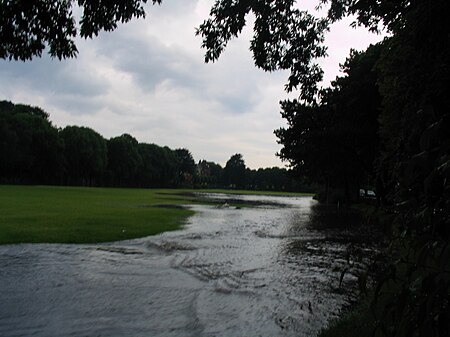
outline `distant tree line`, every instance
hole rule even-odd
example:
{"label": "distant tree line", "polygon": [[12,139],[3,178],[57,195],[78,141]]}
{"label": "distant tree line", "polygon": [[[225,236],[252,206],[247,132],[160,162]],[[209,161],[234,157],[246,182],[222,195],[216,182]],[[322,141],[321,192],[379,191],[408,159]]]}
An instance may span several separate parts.
{"label": "distant tree line", "polygon": [[237,188],[275,190],[311,190],[309,186],[292,177],[286,169],[278,167],[253,170],[246,167],[241,154],[234,154],[223,168],[217,163],[201,160],[196,164],[190,151],[184,148],[173,150],[166,146],[162,147],[155,144],[139,143],[135,138],[128,134],[106,139],[91,128],[76,126],[68,126],[62,129],[55,128],[49,120],[49,114],[37,107],[0,101],[0,183],[15,184],[41,184],[87,186],[142,187],[172,187]]}

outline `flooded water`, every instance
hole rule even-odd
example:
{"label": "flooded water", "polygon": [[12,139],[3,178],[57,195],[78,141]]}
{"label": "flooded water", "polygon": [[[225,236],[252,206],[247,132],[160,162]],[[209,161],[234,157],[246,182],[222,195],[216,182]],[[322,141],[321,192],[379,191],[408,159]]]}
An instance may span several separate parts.
{"label": "flooded water", "polygon": [[[365,240],[364,235],[321,224],[315,214],[315,201],[308,197],[296,198],[244,196],[232,197],[253,203],[253,207],[236,209],[232,207],[190,206],[196,211],[182,230],[129,241],[90,245],[30,244],[0,246],[0,336],[314,336],[349,300],[348,295],[354,287],[359,264],[353,261],[352,272],[345,273],[340,287],[342,271],[348,264],[348,247],[357,245],[360,250],[372,250],[370,240]],[[227,201],[223,195],[209,195],[223,203]]]}

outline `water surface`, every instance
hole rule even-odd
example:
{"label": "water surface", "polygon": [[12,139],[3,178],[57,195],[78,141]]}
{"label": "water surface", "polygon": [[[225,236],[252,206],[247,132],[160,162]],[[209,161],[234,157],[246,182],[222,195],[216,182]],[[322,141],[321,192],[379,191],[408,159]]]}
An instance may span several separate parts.
{"label": "water surface", "polygon": [[[327,226],[317,226],[314,215],[314,201],[309,197],[285,197],[209,195],[215,199],[220,199],[219,206],[228,198],[255,201],[261,205],[255,207],[236,209],[232,207],[191,206],[196,212],[181,230],[129,241],[93,245],[29,244],[0,246],[0,336],[312,336],[349,301],[349,295],[357,277],[350,272],[345,275],[339,288],[341,272],[348,264],[348,248],[350,243],[368,251],[372,248],[363,235]],[[358,264],[353,263],[353,271],[358,271]]]}

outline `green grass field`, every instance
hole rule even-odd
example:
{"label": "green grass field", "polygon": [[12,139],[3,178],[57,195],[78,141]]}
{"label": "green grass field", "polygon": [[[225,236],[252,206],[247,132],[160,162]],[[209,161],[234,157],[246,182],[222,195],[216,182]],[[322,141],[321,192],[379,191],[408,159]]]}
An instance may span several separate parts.
{"label": "green grass field", "polygon": [[163,194],[161,190],[126,189],[32,186],[0,186],[0,244],[25,242],[70,243],[89,243],[122,240],[156,234],[164,231],[178,229],[186,218],[194,212],[185,209],[164,207],[155,207],[162,204],[180,204],[184,202],[180,197]]}
{"label": "green grass field", "polygon": [[[180,228],[188,216],[192,215],[193,211],[171,206],[194,203],[196,202],[193,196],[189,196],[189,192],[196,192],[235,193],[248,194],[254,192],[242,191],[208,190],[129,189],[68,187],[34,186],[0,186],[0,244],[17,243],[89,243],[115,241],[147,236]],[[274,194],[258,192],[255,194]]]}

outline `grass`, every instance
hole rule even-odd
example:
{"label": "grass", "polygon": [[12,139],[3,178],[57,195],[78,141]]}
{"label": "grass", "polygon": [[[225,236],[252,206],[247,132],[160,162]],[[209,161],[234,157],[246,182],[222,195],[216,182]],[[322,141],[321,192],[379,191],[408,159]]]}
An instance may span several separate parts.
{"label": "grass", "polygon": [[[252,193],[247,191],[205,190],[132,189],[67,187],[35,186],[22,186],[0,185],[0,244],[23,243],[89,243],[115,241],[147,236],[181,228],[186,218],[194,213],[190,210],[171,206],[199,202],[188,192],[206,192],[242,194]],[[255,194],[286,195],[281,193],[256,192]]]}
{"label": "grass", "polygon": [[178,197],[172,197],[168,194],[160,195],[161,190],[97,188],[65,187],[33,186],[0,186],[0,244],[29,242],[64,243],[89,243],[121,240],[152,235],[165,231],[178,229],[186,218],[194,212],[186,209],[170,207],[156,207],[162,204],[180,204],[184,202]]}

